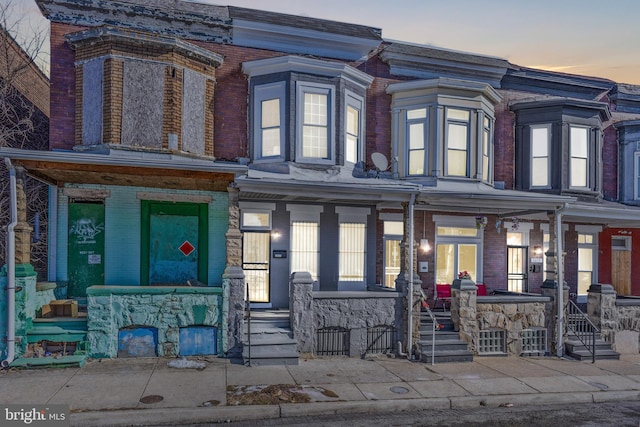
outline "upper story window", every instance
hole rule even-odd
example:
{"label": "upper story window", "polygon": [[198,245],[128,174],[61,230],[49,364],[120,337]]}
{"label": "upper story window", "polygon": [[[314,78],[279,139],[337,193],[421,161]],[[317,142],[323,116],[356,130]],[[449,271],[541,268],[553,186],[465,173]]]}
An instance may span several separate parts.
{"label": "upper story window", "polygon": [[297,149],[297,160],[309,162],[328,161],[333,159],[332,129],[333,105],[333,97],[334,87],[326,85],[310,85],[298,82],[297,88],[298,96],[298,109],[297,128],[299,133],[297,137],[298,144]]}
{"label": "upper story window", "polygon": [[482,155],[482,177],[483,181],[492,183],[493,179],[492,145],[493,139],[492,123],[490,119],[484,116],[483,123]]}
{"label": "upper story window", "polygon": [[254,162],[271,162],[294,161],[298,163],[320,164],[330,166],[356,163],[364,159],[364,109],[366,89],[374,81],[372,77],[348,65],[294,56],[284,56],[243,63],[243,71],[249,76],[250,128],[250,156]]}
{"label": "upper story window", "polygon": [[611,118],[607,103],[569,99],[564,98],[550,100],[527,102],[511,105],[516,114],[516,189],[542,191],[558,194],[578,194],[582,197],[601,197],[603,189],[602,163],[603,123]]}
{"label": "upper story window", "polygon": [[347,91],[345,98],[345,115],[346,113],[345,122],[345,151],[344,149],[345,162],[354,164],[363,160],[364,156],[363,136],[364,122],[364,98],[357,95],[351,92]]}
{"label": "upper story window", "polygon": [[284,129],[283,120],[285,116],[283,98],[284,98],[285,88],[284,81],[272,84],[263,85],[255,89],[254,117],[256,118],[254,122],[254,133],[256,141],[256,159],[282,158],[284,135]]}
{"label": "upper story window", "polygon": [[531,158],[530,171],[531,187],[548,188],[550,181],[550,166],[549,162],[550,158],[550,127],[547,125],[538,125],[530,127],[531,149]]}
{"label": "upper story window", "polygon": [[621,202],[634,205],[640,205],[640,121],[636,120],[629,120],[616,123],[615,126],[617,130],[618,138],[619,155],[618,162],[618,172],[619,174],[617,182],[618,198]]}
{"label": "upper story window", "polygon": [[[215,85],[215,69],[222,64],[222,56],[187,42],[155,34],[123,30],[109,26],[93,28],[66,35],[67,42],[76,52],[76,66],[78,82],[76,94],[76,145],[95,146],[106,144],[123,147],[133,147],[137,150],[165,150],[186,152],[196,156],[214,156],[213,112]],[[143,50],[139,48],[141,42],[146,46]]]}
{"label": "upper story window", "polygon": [[468,177],[469,133],[469,127],[470,115],[469,111],[450,108],[446,108],[446,130],[447,134],[446,138],[447,142],[446,162],[447,166],[445,175],[452,176]]}
{"label": "upper story window", "polygon": [[387,93],[392,94],[393,130],[393,156],[398,158],[397,167],[398,176],[427,181],[448,177],[478,180],[489,184],[493,183],[493,140],[494,107],[502,98],[489,84],[443,78],[405,82],[392,84],[387,87]]}
{"label": "upper story window", "polygon": [[425,175],[425,170],[427,150],[426,144],[427,138],[427,110],[424,108],[408,110],[406,113],[407,137],[408,175]]}
{"label": "upper story window", "polygon": [[589,149],[588,128],[582,127],[570,126],[570,188],[587,188],[589,177]]}

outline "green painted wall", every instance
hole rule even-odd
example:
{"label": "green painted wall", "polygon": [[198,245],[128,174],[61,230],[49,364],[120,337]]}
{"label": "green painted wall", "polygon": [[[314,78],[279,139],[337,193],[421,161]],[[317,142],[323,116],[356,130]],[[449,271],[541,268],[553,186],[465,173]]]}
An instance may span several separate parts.
{"label": "green painted wall", "polygon": [[[69,187],[88,189],[105,189],[111,191],[111,196],[105,200],[105,285],[140,285],[140,250],[141,204],[137,197],[137,192],[175,193],[179,192],[152,188],[85,185],[75,185]],[[181,191],[180,194],[212,196],[213,200],[209,205],[209,240],[208,285],[213,286],[221,286],[226,259],[226,245],[225,236],[228,226],[228,197],[227,192]],[[63,190],[58,188],[58,216],[57,221],[58,235],[55,240],[57,257],[56,263],[57,281],[68,281],[68,271],[67,267],[68,257],[67,249],[68,243],[68,216],[69,198],[63,195]]]}

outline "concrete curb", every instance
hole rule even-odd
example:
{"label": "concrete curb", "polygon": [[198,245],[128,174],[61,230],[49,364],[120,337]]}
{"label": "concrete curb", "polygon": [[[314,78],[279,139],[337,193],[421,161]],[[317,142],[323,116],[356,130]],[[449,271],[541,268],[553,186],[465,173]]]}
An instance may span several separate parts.
{"label": "concrete curb", "polygon": [[207,423],[221,423],[235,421],[269,419],[321,415],[329,415],[351,413],[366,413],[371,414],[408,411],[460,409],[473,409],[483,407],[499,407],[509,404],[520,407],[530,405],[557,404],[598,403],[614,401],[632,401],[640,399],[640,391],[609,391],[603,392],[550,393],[482,396],[469,396],[445,398],[429,398],[336,402],[320,402],[296,404],[266,405],[200,408],[169,408],[80,412],[71,414],[70,426],[87,427],[112,426],[116,427],[133,426],[152,426]]}

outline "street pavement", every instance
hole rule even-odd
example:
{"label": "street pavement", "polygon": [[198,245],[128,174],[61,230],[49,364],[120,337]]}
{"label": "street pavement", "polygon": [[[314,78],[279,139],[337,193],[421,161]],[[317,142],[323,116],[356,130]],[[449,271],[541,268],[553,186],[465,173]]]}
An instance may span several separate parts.
{"label": "street pavement", "polygon": [[[473,362],[429,364],[379,356],[367,360],[341,357],[301,359],[299,365],[247,367],[222,358],[189,359],[205,363],[202,369],[170,367],[168,358],[138,358],[90,360],[81,368],[70,368],[19,370],[12,369],[0,372],[0,404],[40,405],[67,404],[71,411],[70,422],[72,426],[90,426],[168,425],[210,423],[340,413],[382,413],[399,411],[555,404],[563,404],[638,400],[640,396],[640,355],[623,355],[620,360],[577,361],[553,357],[475,357]],[[266,393],[273,401],[267,404],[263,399]]]}

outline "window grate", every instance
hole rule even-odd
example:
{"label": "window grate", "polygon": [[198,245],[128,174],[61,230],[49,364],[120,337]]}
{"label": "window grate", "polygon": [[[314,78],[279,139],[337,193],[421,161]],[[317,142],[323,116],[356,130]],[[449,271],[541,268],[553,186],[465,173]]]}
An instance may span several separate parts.
{"label": "window grate", "polygon": [[395,343],[397,339],[397,331],[395,327],[383,325],[370,328],[367,331],[367,353],[386,353],[393,352],[395,347]]}
{"label": "window grate", "polygon": [[479,336],[478,355],[501,355],[506,354],[506,346],[505,331],[500,329],[490,329],[488,330],[483,330],[479,331]]}
{"label": "window grate", "polygon": [[329,327],[317,330],[316,349],[315,354],[319,356],[349,356],[349,343],[350,331],[347,329],[339,327]]}
{"label": "window grate", "polygon": [[537,355],[546,353],[547,349],[546,342],[547,344],[547,330],[544,328],[532,328],[530,329],[525,329],[521,331],[522,351],[523,354],[532,354]]}

